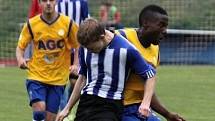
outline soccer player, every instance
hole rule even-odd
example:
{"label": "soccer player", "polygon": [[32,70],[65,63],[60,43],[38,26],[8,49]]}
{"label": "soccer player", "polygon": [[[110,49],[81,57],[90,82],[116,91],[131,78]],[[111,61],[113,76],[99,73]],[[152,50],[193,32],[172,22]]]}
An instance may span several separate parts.
{"label": "soccer player", "polygon": [[[159,64],[159,46],[160,40],[164,38],[166,31],[168,23],[168,15],[166,11],[162,8],[156,5],[148,5],[140,12],[139,17],[139,26],[141,26],[137,29],[129,28],[117,31],[115,32],[119,34],[119,33],[129,40],[139,51],[146,61],[156,68]],[[141,121],[144,119],[137,114],[138,110],[138,108],[140,105],[142,101],[144,89],[141,79],[138,75],[132,73],[126,84],[124,95],[125,95],[124,102],[125,108],[124,110],[123,121]],[[151,107],[154,110],[158,113],[165,117],[168,121],[185,121],[182,117],[175,113],[169,112],[159,101],[155,94],[154,94],[152,98]],[[160,121],[160,119],[153,113],[149,116],[147,121]]]}
{"label": "soccer player", "polygon": [[132,45],[126,40],[121,36],[116,35],[104,29],[104,27],[94,19],[86,19],[80,26],[77,34],[79,43],[83,46],[79,50],[80,67],[79,77],[76,83],[73,91],[68,103],[61,113],[58,114],[56,121],[62,121],[68,114],[70,110],[79,98],[80,98],[78,109],[76,115],[75,121],[120,121],[123,108],[122,99],[123,95],[124,83],[128,76],[130,71],[133,71],[142,77],[145,83],[145,90],[144,95],[143,102],[139,108],[140,115],[147,117],[150,113],[150,107],[149,109],[152,93],[153,95],[155,84],[155,72],[152,66],[146,63],[133,45]]}
{"label": "soccer player", "polygon": [[105,25],[107,29],[111,30],[116,29],[122,29],[123,27],[122,23],[121,22],[121,14],[120,12],[114,4],[113,5],[114,1],[112,0],[105,0],[107,1],[103,1],[101,4],[99,11],[99,20]]}
{"label": "soccer player", "polygon": [[58,3],[56,7],[56,11],[57,11],[64,14],[64,15],[68,16],[78,24],[78,25],[87,18],[89,17],[88,3],[87,0],[58,0]]}
{"label": "soccer player", "polygon": [[[28,75],[26,85],[30,100],[30,105],[32,106],[33,116],[33,121],[51,121],[55,120],[56,115],[58,111],[61,97],[64,91],[64,88],[69,76],[70,54],[71,48],[75,48],[79,47],[76,36],[78,29],[78,27],[76,23],[72,21],[69,17],[59,14],[55,10],[56,0],[40,0],[40,4],[42,9],[42,14],[34,17],[29,20],[24,26],[20,35],[19,40],[16,51],[18,66],[23,69],[27,69]],[[25,49],[28,43],[33,40],[34,49],[33,55],[27,64],[23,56]],[[75,53],[75,59],[79,58],[78,57],[78,53]]]}

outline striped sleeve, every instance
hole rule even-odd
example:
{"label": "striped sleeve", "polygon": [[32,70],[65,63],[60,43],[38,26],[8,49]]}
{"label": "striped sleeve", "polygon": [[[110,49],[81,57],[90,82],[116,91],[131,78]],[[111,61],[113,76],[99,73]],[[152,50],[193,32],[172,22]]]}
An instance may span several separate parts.
{"label": "striped sleeve", "polygon": [[84,75],[86,78],[87,76],[87,66],[85,62],[85,56],[83,47],[80,47],[79,50],[79,61],[80,67],[79,74]]}
{"label": "striped sleeve", "polygon": [[128,61],[128,63],[132,70],[134,72],[139,75],[145,80],[146,80],[155,76],[156,72],[154,68],[144,60],[137,50],[133,49],[129,49],[128,52],[128,57],[127,55]]}

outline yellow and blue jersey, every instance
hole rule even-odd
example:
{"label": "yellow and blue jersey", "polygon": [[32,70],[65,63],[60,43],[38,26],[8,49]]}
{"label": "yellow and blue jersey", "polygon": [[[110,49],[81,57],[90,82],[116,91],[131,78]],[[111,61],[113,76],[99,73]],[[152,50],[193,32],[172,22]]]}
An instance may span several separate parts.
{"label": "yellow and blue jersey", "polygon": [[54,22],[50,23],[46,22],[42,17],[41,15],[38,15],[29,20],[24,26],[21,33],[19,38],[18,47],[24,50],[27,46],[30,41],[33,40],[33,55],[29,62],[28,63],[29,70],[28,71],[28,79],[40,81],[40,82],[52,85],[65,85],[68,79],[69,74],[70,58],[70,49],[72,48],[76,48],[79,46],[77,40],[77,36],[78,27],[76,23],[71,20],[70,19],[70,18],[64,15],[60,14],[58,14],[58,16]]}
{"label": "yellow and blue jersey", "polygon": [[[156,67],[159,65],[159,47],[160,46],[151,44],[148,48],[144,48],[141,44],[138,38],[137,32],[136,30],[131,28],[126,28],[128,29],[124,29],[116,31],[117,34],[121,34],[123,36],[133,44],[138,50],[143,58],[149,63],[153,66]],[[142,78],[141,77],[135,74],[131,73],[131,74],[128,79],[125,86],[124,97],[124,105],[128,105],[136,103],[141,103],[141,102],[143,98],[144,85],[142,81],[141,82]]]}

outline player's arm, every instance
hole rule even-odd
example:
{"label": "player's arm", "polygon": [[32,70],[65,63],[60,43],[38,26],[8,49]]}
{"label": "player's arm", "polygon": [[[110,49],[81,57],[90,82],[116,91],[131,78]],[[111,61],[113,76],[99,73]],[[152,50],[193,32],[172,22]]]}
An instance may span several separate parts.
{"label": "player's arm", "polygon": [[129,62],[132,68],[132,71],[139,75],[144,79],[142,80],[146,80],[145,83],[144,92],[144,96],[141,104],[139,108],[139,112],[142,116],[147,117],[149,116],[151,112],[150,109],[151,99],[154,92],[155,84],[156,84],[155,73],[156,73],[153,67],[148,64],[141,56],[137,50],[133,49],[131,49],[128,54]]}
{"label": "player's arm", "polygon": [[65,108],[70,111],[72,108],[76,103],[79,99],[81,94],[81,90],[82,90],[86,83],[86,77],[83,75],[79,75],[79,76],[75,85],[73,91],[69,100]]}
{"label": "player's arm", "polygon": [[72,108],[76,103],[79,99],[81,94],[81,90],[82,90],[86,83],[86,77],[82,75],[79,75],[79,77],[76,82],[72,93],[68,102],[64,109],[57,115],[56,121],[63,121],[63,119],[67,116],[68,116],[69,113]]}
{"label": "player's arm", "polygon": [[77,48],[75,49],[74,50],[74,59],[73,63],[70,67],[70,73],[75,76],[78,76],[79,60],[78,62],[79,58],[78,60],[78,50],[80,49]]}
{"label": "player's arm", "polygon": [[18,64],[18,67],[22,69],[27,69],[28,67],[27,66],[27,62],[24,58],[24,50],[23,50],[19,47],[17,45],[16,52],[16,56]]}
{"label": "player's arm", "polygon": [[164,105],[163,106],[154,92],[151,103],[151,108],[158,113],[167,119],[167,121],[185,121],[185,119],[176,113],[170,112],[166,109]]}
{"label": "player's arm", "polygon": [[150,109],[150,107],[152,96],[154,92],[156,81],[156,80],[155,76],[152,77],[146,80],[144,89],[144,95],[143,99],[139,108],[139,112],[144,116],[149,116],[151,112]]}
{"label": "player's arm", "polygon": [[27,25],[26,23],[23,27],[22,31],[19,38],[18,43],[16,50],[16,56],[18,64],[18,68],[19,66],[21,69],[25,69],[29,68],[27,66],[26,60],[24,58],[24,52],[26,47],[31,40],[31,36],[28,29]]}
{"label": "player's arm", "polygon": [[56,119],[56,121],[63,121],[63,120],[69,113],[72,108],[78,100],[80,98],[81,92],[81,91],[86,84],[87,67],[84,59],[84,50],[85,49],[81,48],[79,50],[79,59],[80,63],[79,61],[81,67],[79,72],[79,76],[76,82],[72,93],[68,102],[66,106],[58,115]]}

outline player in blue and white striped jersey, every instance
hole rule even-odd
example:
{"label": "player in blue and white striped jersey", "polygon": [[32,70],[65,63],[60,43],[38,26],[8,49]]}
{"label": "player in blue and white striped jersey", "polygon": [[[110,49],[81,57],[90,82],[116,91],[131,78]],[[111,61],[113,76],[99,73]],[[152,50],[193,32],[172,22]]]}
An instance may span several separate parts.
{"label": "player in blue and white striped jersey", "polygon": [[147,117],[150,113],[150,104],[152,95],[154,91],[155,83],[155,71],[152,66],[146,63],[138,52],[135,47],[126,40],[122,36],[116,35],[104,29],[105,28],[94,19],[88,19],[81,24],[77,35],[79,42],[82,46],[79,50],[79,58],[81,67],[79,72],[79,76],[72,94],[68,103],[63,110],[57,117],[57,121],[62,121],[65,116],[67,116],[70,110],[78,99],[80,98],[78,109],[76,115],[75,121],[120,121],[123,110],[123,104],[122,104],[124,85],[131,70],[143,78],[145,85],[145,90],[144,95],[143,102],[140,106],[139,111],[140,115]]}
{"label": "player in blue and white striped jersey", "polygon": [[60,12],[58,13],[62,13],[67,16],[68,16],[75,21],[78,25],[84,20],[89,17],[88,3],[87,0],[58,0],[58,3],[56,7],[56,11]]}

